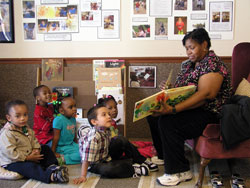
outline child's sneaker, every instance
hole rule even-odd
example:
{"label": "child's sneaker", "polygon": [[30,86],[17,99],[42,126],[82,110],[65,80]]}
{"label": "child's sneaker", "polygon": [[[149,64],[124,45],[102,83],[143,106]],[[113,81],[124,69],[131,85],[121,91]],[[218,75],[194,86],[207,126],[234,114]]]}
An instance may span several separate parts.
{"label": "child's sneaker", "polygon": [[149,170],[147,166],[138,164],[133,164],[134,170],[135,172],[133,176],[135,178],[136,177],[145,176],[149,175]]}
{"label": "child's sneaker", "polygon": [[47,168],[54,172],[55,171],[60,169],[60,166],[53,164],[51,165]]}
{"label": "child's sneaker", "polygon": [[147,166],[150,172],[154,172],[159,170],[157,165],[153,163],[147,159],[148,160],[146,160],[141,164]]}
{"label": "child's sneaker", "polygon": [[153,156],[151,159],[152,162],[158,165],[164,165],[164,160],[158,158],[158,156]]}
{"label": "child's sneaker", "polygon": [[68,169],[65,167],[60,167],[60,169],[59,170],[55,170],[51,175],[51,181],[54,182],[61,183],[65,183],[69,182],[69,180]]}
{"label": "child's sneaker", "polygon": [[10,171],[2,167],[0,167],[0,179],[13,180],[15,180],[23,178],[23,176],[16,172]]}

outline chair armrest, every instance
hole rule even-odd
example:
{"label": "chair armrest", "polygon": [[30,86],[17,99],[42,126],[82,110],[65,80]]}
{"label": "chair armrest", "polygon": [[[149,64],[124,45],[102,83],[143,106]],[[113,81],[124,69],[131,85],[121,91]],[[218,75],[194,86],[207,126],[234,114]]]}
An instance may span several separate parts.
{"label": "chair armrest", "polygon": [[203,131],[203,136],[208,138],[211,139],[220,139],[221,134],[220,133],[220,124],[208,124],[204,130]]}

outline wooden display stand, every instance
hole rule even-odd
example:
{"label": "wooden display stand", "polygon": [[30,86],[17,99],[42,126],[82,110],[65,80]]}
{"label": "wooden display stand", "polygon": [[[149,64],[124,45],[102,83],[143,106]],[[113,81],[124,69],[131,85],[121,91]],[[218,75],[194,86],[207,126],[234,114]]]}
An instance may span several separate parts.
{"label": "wooden display stand", "polygon": [[[93,81],[93,71],[92,66],[74,66],[70,67],[64,67],[64,81],[42,81],[41,78],[41,68],[37,68],[37,86],[41,85],[45,85],[47,86],[52,90],[53,87],[73,87],[74,97],[75,101],[76,99],[77,108],[82,108],[83,112],[83,118],[87,118],[87,110],[94,106],[93,105],[97,103],[97,97],[95,94],[95,81]],[[126,137],[126,103],[126,67],[125,67],[123,76],[122,80],[123,84],[123,92],[124,96],[123,103],[123,117],[124,121],[123,130],[123,135]]]}

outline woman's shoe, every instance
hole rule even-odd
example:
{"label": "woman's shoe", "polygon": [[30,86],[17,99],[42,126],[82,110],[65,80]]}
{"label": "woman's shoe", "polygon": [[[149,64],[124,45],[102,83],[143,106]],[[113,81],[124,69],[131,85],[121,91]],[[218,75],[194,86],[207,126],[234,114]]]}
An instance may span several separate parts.
{"label": "woman's shoe", "polygon": [[191,180],[193,176],[190,170],[185,172],[173,174],[165,174],[162,176],[157,178],[157,182],[162,185],[165,186],[173,186],[177,185],[181,182],[183,182]]}

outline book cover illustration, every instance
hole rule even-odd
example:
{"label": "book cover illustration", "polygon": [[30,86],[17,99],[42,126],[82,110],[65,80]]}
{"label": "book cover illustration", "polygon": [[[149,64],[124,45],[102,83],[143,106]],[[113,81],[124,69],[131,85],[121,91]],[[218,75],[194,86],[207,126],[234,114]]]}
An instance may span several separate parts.
{"label": "book cover illustration", "polygon": [[186,86],[175,88],[164,90],[161,91],[153,95],[139,101],[135,103],[133,119],[133,123],[134,122],[152,114],[150,111],[151,110],[160,110],[161,108],[160,100],[161,101],[165,99],[167,104],[173,106],[185,100],[191,96],[196,90],[196,86],[192,85],[189,86]]}
{"label": "book cover illustration", "polygon": [[97,68],[104,68],[105,66],[105,60],[93,60],[93,68],[92,66],[93,70],[93,81],[97,80],[98,78],[98,73]]}
{"label": "book cover illustration", "polygon": [[108,68],[118,68],[119,67],[123,69],[125,68],[125,60],[105,60],[105,67]]}
{"label": "book cover illustration", "polygon": [[104,87],[121,87],[122,85],[121,68],[97,68],[98,74],[98,78],[95,83],[96,87],[96,93],[98,93],[98,91]]}
{"label": "book cover illustration", "polygon": [[69,96],[74,97],[73,92],[73,87],[53,87],[52,92],[54,92],[52,93],[57,92],[63,96],[71,95]]}
{"label": "book cover illustration", "polygon": [[42,80],[45,81],[63,81],[63,59],[42,59]]}

